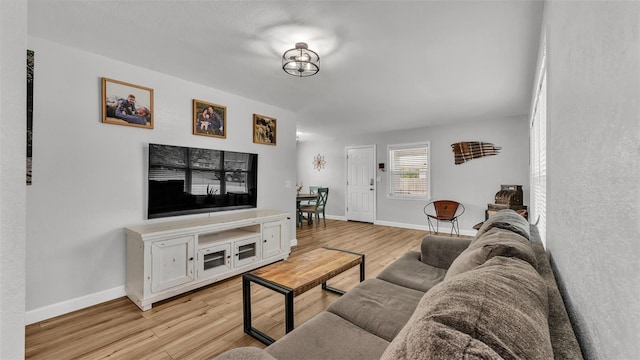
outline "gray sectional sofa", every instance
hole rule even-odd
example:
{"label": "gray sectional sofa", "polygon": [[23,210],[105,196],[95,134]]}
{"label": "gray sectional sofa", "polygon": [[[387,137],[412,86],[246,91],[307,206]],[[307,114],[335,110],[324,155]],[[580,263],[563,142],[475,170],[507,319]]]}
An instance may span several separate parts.
{"label": "gray sectional sofa", "polygon": [[581,351],[570,323],[545,251],[534,227],[530,227],[526,220],[511,210],[503,210],[486,221],[473,240],[429,235],[423,239],[420,252],[410,251],[384,269],[377,278],[365,280],[336,301],[327,309],[263,350],[253,347],[238,348],[223,353],[217,359],[416,359],[582,359]]}

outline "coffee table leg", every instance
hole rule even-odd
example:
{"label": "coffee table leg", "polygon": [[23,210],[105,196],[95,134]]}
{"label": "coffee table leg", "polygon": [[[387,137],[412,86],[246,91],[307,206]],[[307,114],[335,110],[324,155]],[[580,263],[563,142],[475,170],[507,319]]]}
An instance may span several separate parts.
{"label": "coffee table leg", "polygon": [[322,285],[322,289],[328,291],[339,294],[340,295],[344,295],[346,292],[340,289],[326,285],[326,282],[323,282]]}
{"label": "coffee table leg", "polygon": [[363,282],[365,279],[365,255],[361,253],[360,273],[360,282]]}
{"label": "coffee table leg", "polygon": [[275,340],[266,334],[257,329],[252,326],[251,313],[251,298],[250,285],[252,281],[257,282],[255,277],[250,274],[244,274],[242,279],[243,297],[243,312],[244,332],[260,341],[261,342],[266,345],[272,344]]}
{"label": "coffee table leg", "polygon": [[285,294],[285,333],[291,332],[294,328],[294,295],[293,290]]}
{"label": "coffee table leg", "polygon": [[292,290],[274,283],[272,283],[250,273],[248,273],[243,275],[242,283],[243,293],[243,312],[244,332],[260,341],[266,345],[270,345],[276,340],[259,330],[253,327],[251,323],[251,303],[250,284],[253,282],[284,295],[285,297],[285,329],[287,334],[294,329],[294,294]]}
{"label": "coffee table leg", "polygon": [[[365,279],[365,254],[357,253],[345,250],[338,249],[326,247],[326,249],[341,251],[361,256],[361,260],[359,269],[360,271],[360,282],[363,282]],[[322,289],[342,295],[344,295],[345,291],[332,287],[327,285],[325,281],[322,284]]]}
{"label": "coffee table leg", "polygon": [[250,329],[252,328],[251,323],[251,299],[250,284],[250,280],[245,276],[243,276],[242,281],[243,303],[243,319],[244,329],[245,333],[249,333]]}

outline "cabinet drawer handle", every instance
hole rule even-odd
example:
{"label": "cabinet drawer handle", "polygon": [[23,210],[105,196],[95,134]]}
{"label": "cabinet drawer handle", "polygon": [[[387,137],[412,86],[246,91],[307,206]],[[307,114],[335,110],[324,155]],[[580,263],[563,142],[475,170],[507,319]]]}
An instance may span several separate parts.
{"label": "cabinet drawer handle", "polygon": [[193,261],[194,259],[195,258],[191,257],[190,256],[189,261]]}

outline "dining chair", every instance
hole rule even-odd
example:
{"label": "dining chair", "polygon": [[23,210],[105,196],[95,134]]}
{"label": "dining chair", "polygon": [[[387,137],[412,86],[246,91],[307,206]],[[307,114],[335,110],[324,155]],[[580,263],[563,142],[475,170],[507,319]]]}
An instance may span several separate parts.
{"label": "dining chair", "polygon": [[307,221],[309,225],[311,223],[311,219],[312,213],[315,217],[316,227],[319,222],[319,216],[321,212],[323,220],[325,227],[326,225],[325,208],[328,197],[329,189],[320,187],[316,190],[318,195],[315,204],[301,205],[299,209],[299,218],[301,218],[303,213],[307,213]]}
{"label": "dining chair", "polygon": [[[299,208],[301,204],[299,201],[297,209],[298,207],[298,226],[302,226],[303,216],[301,212],[299,212]],[[309,186],[309,194],[317,194],[317,190],[321,187],[319,186]],[[316,199],[309,199],[311,200],[306,200],[305,205],[315,205],[316,203]]]}
{"label": "dining chair", "polygon": [[[309,186],[309,193],[312,194],[317,194],[317,192],[320,187],[321,186]],[[309,200],[308,199],[307,204],[315,204],[316,200],[315,199],[313,200]]]}

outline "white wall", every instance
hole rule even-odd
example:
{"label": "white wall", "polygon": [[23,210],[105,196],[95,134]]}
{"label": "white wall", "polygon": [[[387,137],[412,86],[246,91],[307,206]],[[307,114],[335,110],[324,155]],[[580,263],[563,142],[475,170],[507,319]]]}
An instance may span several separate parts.
{"label": "white wall", "polygon": [[[346,187],[345,160],[345,140],[325,139],[321,141],[310,141],[298,142],[297,151],[297,183],[302,182],[304,187],[302,192],[308,192],[308,186],[320,186],[329,188],[329,193],[325,213],[327,217],[343,219],[345,215],[344,206],[344,200]],[[318,154],[324,156],[325,164],[321,171],[314,168],[313,161]]]}
{"label": "white wall", "polygon": [[0,1],[0,359],[24,359],[25,267],[25,221],[26,209],[25,205],[26,191],[26,80],[27,6],[26,1]]}
{"label": "white wall", "polygon": [[[259,153],[258,207],[278,209],[295,213],[294,187],[285,188],[286,181],[295,182],[295,117],[293,113],[218,90],[30,36],[27,46],[35,52],[34,134],[33,157],[33,184],[27,191],[27,282],[26,299],[27,321],[31,322],[123,295],[125,278],[125,239],[123,226],[146,222],[146,172],[149,143],[158,143]],[[154,88],[155,126],[153,130],[101,123],[101,76]],[[221,139],[192,135],[192,98],[227,106],[227,139]],[[277,146],[255,145],[252,140],[252,118],[253,112],[278,118]],[[295,222],[292,222],[291,234],[295,234]]]}
{"label": "white wall", "polygon": [[[298,182],[303,181],[305,185],[322,185],[330,188],[330,199],[327,205],[327,217],[345,218],[345,192],[346,188],[345,161],[345,146],[376,145],[377,151],[376,167],[378,162],[384,162],[388,168],[387,146],[391,144],[412,143],[430,140],[432,169],[432,198],[437,199],[451,199],[461,201],[467,210],[460,220],[460,229],[470,234],[476,234],[472,226],[484,220],[484,211],[489,203],[493,203],[495,194],[499,191],[501,184],[516,184],[523,185],[526,205],[529,190],[528,163],[528,124],[526,116],[495,120],[477,121],[447,126],[428,127],[403,131],[363,134],[356,136],[325,138],[318,140],[301,141],[298,145]],[[423,211],[426,201],[388,199],[387,195],[388,189],[387,172],[375,171],[381,180],[377,185],[377,208],[376,223],[403,227],[416,228],[427,227]],[[479,141],[490,142],[502,148],[499,154],[472,160],[455,166],[451,144],[461,141]],[[318,171],[313,168],[312,159],[319,153],[324,156],[327,163],[324,170]]]}
{"label": "white wall", "polygon": [[565,298],[586,359],[637,359],[640,353],[640,115],[639,107],[640,91],[640,3],[636,1],[612,2],[586,1],[574,2],[552,1],[546,4],[543,23],[547,32],[548,45],[547,158],[548,169],[547,200],[547,245],[561,282],[565,288]]}

